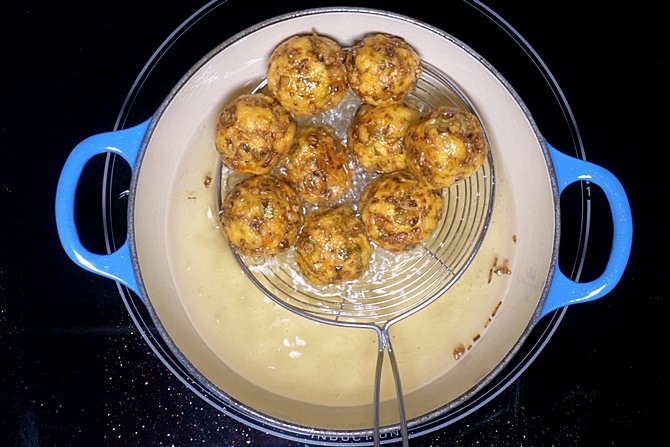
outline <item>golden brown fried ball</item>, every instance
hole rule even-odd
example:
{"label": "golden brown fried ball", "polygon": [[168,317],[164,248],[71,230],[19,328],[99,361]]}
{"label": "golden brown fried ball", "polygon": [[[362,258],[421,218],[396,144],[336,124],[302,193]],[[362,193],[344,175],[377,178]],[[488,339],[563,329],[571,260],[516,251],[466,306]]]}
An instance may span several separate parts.
{"label": "golden brown fried ball", "polygon": [[420,180],[438,188],[448,187],[455,182],[472,174],[484,163],[488,153],[488,146],[483,128],[476,116],[471,113],[455,108],[443,106],[435,109],[422,119],[410,126],[405,136],[405,145],[407,166]]}
{"label": "golden brown fried ball", "polygon": [[305,222],[296,243],[296,261],[304,277],[312,283],[320,285],[333,284],[358,279],[368,268],[373,252],[373,248],[366,234],[363,223],[355,213],[352,207],[348,205],[338,205],[336,206],[319,209],[307,215]]}
{"label": "golden brown fried ball", "polygon": [[379,176],[368,185],[361,196],[358,204],[361,217],[370,238],[381,247],[394,252],[398,252],[412,248],[426,241],[435,231],[442,217],[445,206],[440,189],[434,188],[422,183],[407,171],[397,171]]}
{"label": "golden brown fried ball", "polygon": [[366,37],[352,47],[347,56],[346,62],[347,66],[349,85],[356,95],[366,103],[376,105],[384,105],[400,101],[414,91],[422,73],[422,62],[416,51],[405,41],[399,37],[386,34],[374,34]]}
{"label": "golden brown fried ball", "polygon": [[289,150],[293,142],[297,127],[296,122],[289,112],[285,109],[272,97],[264,94],[259,93],[241,95],[224,107],[220,114],[216,125],[215,138],[216,147],[221,156],[222,162],[229,168],[237,172],[249,174],[263,174],[269,172]]}
{"label": "golden brown fried ball", "polygon": [[367,104],[362,104],[355,114],[347,131],[347,143],[352,152],[356,154],[362,168],[366,171],[371,173],[375,172],[384,173],[405,169],[404,135],[409,125],[418,120],[421,112],[414,106],[404,101],[383,106],[378,106]]}
{"label": "golden brown fried ball", "polygon": [[287,180],[297,191],[306,204],[332,204],[341,198],[350,188],[353,174],[349,167],[350,158],[348,150],[336,135],[334,130],[330,125],[321,124],[305,126],[299,129],[292,148],[281,164],[280,168]]}
{"label": "golden brown fried ball", "polygon": [[263,256],[273,256],[289,249],[296,240],[304,219],[301,200],[293,188],[283,181],[270,174],[264,174],[247,178],[236,185],[225,197],[220,214],[220,218],[223,230],[231,246],[242,255],[258,257]]}
{"label": "golden brown fried ball", "polygon": [[334,40],[314,34],[294,36],[279,44],[273,51],[268,61],[268,65],[266,74],[269,91],[287,110],[296,115],[302,116],[313,115],[330,109],[338,105],[347,93],[348,89],[346,68],[345,63],[346,54],[339,44]]}

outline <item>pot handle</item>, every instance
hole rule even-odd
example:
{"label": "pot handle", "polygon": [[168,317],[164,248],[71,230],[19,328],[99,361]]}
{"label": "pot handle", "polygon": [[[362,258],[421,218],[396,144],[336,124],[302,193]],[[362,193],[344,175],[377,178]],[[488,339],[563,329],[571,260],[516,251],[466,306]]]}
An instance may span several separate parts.
{"label": "pot handle", "polygon": [[616,177],[605,169],[592,163],[563,154],[547,143],[553,161],[560,194],[569,185],[578,181],[590,181],[602,188],[608,201],[612,215],[613,227],[613,236],[610,257],[604,270],[600,277],[590,282],[580,283],[573,281],[567,277],[557,268],[546,301],[539,317],[541,317],[556,309],[572,304],[594,300],[608,294],[616,285],[622,276],[625,267],[628,261],[632,244],[632,219],[630,205],[624,189]]}
{"label": "pot handle", "polygon": [[131,170],[135,169],[140,147],[147,130],[150,119],[136,126],[122,130],[103,133],[92,136],[84,140],[75,147],[66,160],[57,185],[55,209],[57,229],[61,243],[67,254],[76,264],[85,269],[116,281],[128,287],[138,294],[139,290],[131,259],[128,238],[120,248],[112,253],[103,255],[92,253],[82,245],[75,221],[75,193],[85,166],[94,156],[103,153],[112,153],[120,155],[130,166]]}

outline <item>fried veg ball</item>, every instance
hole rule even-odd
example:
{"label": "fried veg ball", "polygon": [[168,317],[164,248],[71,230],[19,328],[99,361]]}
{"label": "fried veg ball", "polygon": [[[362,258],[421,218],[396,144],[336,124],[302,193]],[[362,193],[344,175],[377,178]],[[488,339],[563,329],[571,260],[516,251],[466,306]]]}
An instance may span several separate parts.
{"label": "fried veg ball", "polygon": [[410,249],[426,241],[435,231],[442,217],[445,207],[444,201],[440,189],[434,188],[422,183],[407,171],[399,171],[381,175],[372,181],[366,188],[360,198],[358,204],[361,217],[370,238],[381,247],[390,251],[398,252]]}
{"label": "fried veg ball", "polygon": [[268,95],[259,93],[241,95],[224,107],[220,114],[216,125],[215,136],[216,149],[220,153],[223,164],[234,171],[247,174],[264,174],[269,172],[289,150],[293,142],[297,128],[296,122],[290,113],[279,104],[275,99]]}
{"label": "fried veg ball", "polygon": [[347,143],[352,152],[356,154],[362,168],[368,172],[386,173],[404,169],[406,164],[403,138],[408,126],[420,118],[420,111],[414,106],[404,101],[383,106],[378,106],[367,104],[362,104],[355,114],[347,131]]}
{"label": "fried veg ball", "polygon": [[356,95],[366,103],[376,105],[385,105],[402,100],[414,91],[422,73],[422,64],[419,55],[408,43],[399,37],[386,34],[374,34],[366,37],[352,47],[347,56],[346,62],[349,85]]}
{"label": "fried veg ball", "polygon": [[484,163],[488,153],[488,146],[483,128],[476,116],[471,113],[455,108],[443,106],[435,109],[426,116],[410,126],[405,136],[406,163],[408,168],[416,175],[418,179],[437,188],[447,187],[455,182],[472,174]]}
{"label": "fried veg ball", "polygon": [[314,34],[294,36],[279,44],[273,51],[269,59],[266,76],[269,90],[274,97],[288,110],[295,115],[304,116],[313,115],[330,109],[338,105],[347,93],[348,89],[346,68],[345,63],[346,54],[339,44],[334,40]]}
{"label": "fried veg ball", "polygon": [[273,256],[289,249],[296,240],[304,219],[301,200],[293,188],[285,182],[268,173],[250,177],[235,185],[225,198],[219,215],[223,230],[231,246],[240,254],[253,257]]}
{"label": "fried veg ball", "polygon": [[318,205],[335,203],[350,189],[353,173],[349,168],[350,159],[348,150],[335,134],[335,130],[329,125],[322,124],[318,125],[311,125],[300,128],[291,149],[280,167],[287,180],[297,191],[305,203]]}
{"label": "fried veg ball", "polygon": [[366,234],[363,222],[355,213],[352,207],[348,205],[338,205],[333,207],[321,208],[307,215],[305,222],[296,243],[296,261],[304,277],[313,284],[322,285],[339,283],[357,279],[368,269],[373,252],[373,248]]}

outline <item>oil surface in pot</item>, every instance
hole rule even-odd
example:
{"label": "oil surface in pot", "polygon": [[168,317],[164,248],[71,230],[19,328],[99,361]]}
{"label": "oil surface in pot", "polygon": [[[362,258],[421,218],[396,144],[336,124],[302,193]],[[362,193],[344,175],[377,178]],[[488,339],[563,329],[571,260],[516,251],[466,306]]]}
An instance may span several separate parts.
{"label": "oil surface in pot", "polygon": [[[185,310],[200,335],[217,357],[241,376],[272,393],[324,406],[368,405],[372,401],[378,336],[371,330],[340,327],[314,322],[291,312],[272,301],[253,285],[238,265],[219,226],[214,181],[217,162],[210,131],[206,126],[196,134],[180,165],[181,175],[176,179],[171,195],[169,249],[173,275]],[[476,345],[504,298],[513,266],[516,238],[513,206],[505,201],[506,182],[503,175],[497,175],[496,200],[489,231],[473,262],[450,290],[431,305],[393,326],[390,332],[399,364],[403,390],[407,393],[425,386],[444,374]],[[382,400],[396,399],[389,362],[385,362],[382,383]],[[234,398],[237,391],[225,389],[225,384],[217,384]]]}

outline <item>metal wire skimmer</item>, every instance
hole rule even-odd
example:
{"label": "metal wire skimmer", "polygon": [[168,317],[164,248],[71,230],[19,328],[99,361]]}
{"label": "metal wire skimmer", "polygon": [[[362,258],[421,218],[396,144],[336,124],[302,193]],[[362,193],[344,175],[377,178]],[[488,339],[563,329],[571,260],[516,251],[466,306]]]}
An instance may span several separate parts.
{"label": "metal wire skimmer", "polygon": [[[408,447],[408,429],[398,365],[388,331],[392,325],[424,308],[441,296],[456,282],[470,264],[480,247],[489,224],[494,200],[494,168],[491,149],[483,166],[472,175],[443,190],[445,212],[438,228],[434,235],[420,247],[400,255],[393,255],[381,249],[375,251],[374,265],[365,278],[345,284],[315,288],[304,280],[292,259],[293,250],[269,260],[260,260],[235,254],[237,261],[250,280],[269,297],[288,310],[309,319],[338,326],[373,329],[377,332],[379,341],[375,377],[373,434],[375,446],[380,446],[379,414],[381,379],[384,351],[388,352],[396,389],[403,446]],[[407,99],[424,111],[443,105],[455,106],[478,115],[469,100],[447,76],[425,61],[422,76],[415,92]],[[219,211],[226,192],[240,179],[225,168],[219,159],[219,174],[216,178],[217,201]],[[329,122],[335,119],[326,112],[320,118],[332,125],[347,138],[342,126]],[[266,82],[261,82],[254,92],[263,91]],[[349,110],[354,110],[357,104],[349,104]]]}

